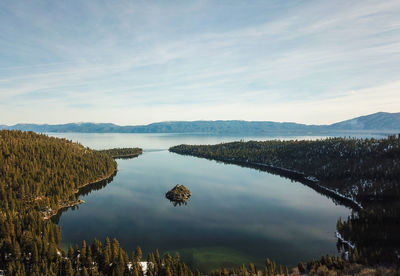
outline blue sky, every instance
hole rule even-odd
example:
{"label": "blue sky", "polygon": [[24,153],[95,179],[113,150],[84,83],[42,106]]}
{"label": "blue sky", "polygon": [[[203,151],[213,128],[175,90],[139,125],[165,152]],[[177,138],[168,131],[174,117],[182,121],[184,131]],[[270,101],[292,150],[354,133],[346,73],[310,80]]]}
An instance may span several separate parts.
{"label": "blue sky", "polygon": [[379,111],[400,112],[400,1],[143,1],[14,1],[2,0],[0,4],[0,124],[28,123],[109,122],[125,125],[141,124],[170,120],[211,120],[224,119],[287,121],[317,124],[330,123]]}

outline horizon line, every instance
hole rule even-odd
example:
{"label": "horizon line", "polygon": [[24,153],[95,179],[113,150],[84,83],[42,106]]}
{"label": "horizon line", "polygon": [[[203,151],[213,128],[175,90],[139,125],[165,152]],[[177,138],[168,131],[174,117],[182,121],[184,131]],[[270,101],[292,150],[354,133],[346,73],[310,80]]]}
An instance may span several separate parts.
{"label": "horizon line", "polygon": [[253,122],[257,122],[261,123],[265,122],[280,123],[288,123],[301,125],[312,126],[327,126],[338,123],[354,119],[378,114],[382,113],[387,114],[400,114],[400,112],[392,112],[378,111],[380,112],[371,113],[350,118],[345,120],[339,121],[329,124],[312,124],[302,123],[291,121],[280,121],[258,120],[247,120],[235,119],[223,120],[219,119],[213,120],[207,120],[203,119],[195,120],[177,120],[157,121],[145,124],[120,125],[112,122],[88,122],[90,121],[84,122],[85,121],[78,122],[56,123],[50,124],[52,123],[18,123],[10,125],[6,124],[0,124],[2,126],[12,127],[19,125],[41,125],[41,126],[45,125],[52,126],[58,125],[79,124],[93,124],[97,125],[104,124],[110,124],[121,127],[126,127],[147,126],[152,124],[167,123],[178,123],[178,122],[182,123],[205,122],[249,122],[249,123]]}

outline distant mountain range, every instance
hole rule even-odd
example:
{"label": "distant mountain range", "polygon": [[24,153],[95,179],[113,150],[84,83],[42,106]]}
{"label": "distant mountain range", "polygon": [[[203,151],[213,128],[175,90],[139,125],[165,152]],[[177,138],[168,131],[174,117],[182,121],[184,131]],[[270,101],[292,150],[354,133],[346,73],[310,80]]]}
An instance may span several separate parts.
{"label": "distant mountain range", "polygon": [[234,120],[224,121],[220,120],[214,121],[175,121],[154,123],[146,125],[128,126],[121,126],[110,123],[73,123],[52,125],[44,124],[17,124],[12,126],[0,125],[0,129],[16,129],[26,131],[33,131],[41,133],[48,132],[54,132],[58,133],[67,132],[90,133],[198,133],[221,134],[269,134],[273,133],[282,134],[312,134],[338,132],[373,132],[396,133],[400,132],[400,113],[393,113],[379,112],[372,114],[359,117],[329,125],[310,125],[287,122],[255,121],[246,121]]}

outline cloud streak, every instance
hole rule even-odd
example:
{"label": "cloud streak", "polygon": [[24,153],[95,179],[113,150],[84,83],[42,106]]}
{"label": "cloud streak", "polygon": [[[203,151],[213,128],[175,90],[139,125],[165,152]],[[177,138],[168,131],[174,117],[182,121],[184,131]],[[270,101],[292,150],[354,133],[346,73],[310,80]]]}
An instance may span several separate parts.
{"label": "cloud streak", "polygon": [[[119,1],[100,3],[96,1],[70,1],[66,3],[34,1],[22,5],[13,1],[2,1],[0,5],[2,12],[0,19],[0,125],[21,122],[40,122],[55,123],[75,121],[113,122],[123,124],[138,124],[166,120],[230,119],[294,121],[305,123],[327,123],[377,111],[400,111],[399,97],[394,91],[399,91],[400,60],[400,4],[395,1],[337,1],[330,3],[316,1],[281,3],[258,1],[229,4],[223,1],[175,2],[168,3]],[[360,103],[356,109],[344,103],[345,99]]]}

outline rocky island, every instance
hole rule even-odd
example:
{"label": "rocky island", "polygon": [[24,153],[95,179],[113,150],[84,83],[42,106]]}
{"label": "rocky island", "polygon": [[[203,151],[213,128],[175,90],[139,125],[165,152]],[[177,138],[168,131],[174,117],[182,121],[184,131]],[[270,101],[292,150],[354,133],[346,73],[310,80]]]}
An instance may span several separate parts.
{"label": "rocky island", "polygon": [[166,193],[166,198],[173,202],[177,204],[187,203],[191,194],[190,190],[188,189],[183,185],[181,185],[177,184],[175,187]]}

